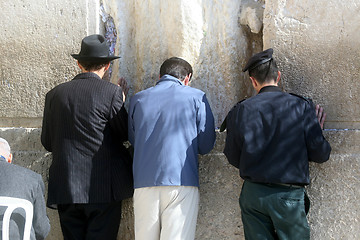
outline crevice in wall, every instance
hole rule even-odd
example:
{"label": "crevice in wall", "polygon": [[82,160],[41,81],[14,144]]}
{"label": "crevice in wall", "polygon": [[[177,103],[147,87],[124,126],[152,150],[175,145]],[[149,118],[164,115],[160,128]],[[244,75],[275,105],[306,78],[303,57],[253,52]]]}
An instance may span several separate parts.
{"label": "crevice in wall", "polygon": [[240,18],[239,20],[240,24],[244,26],[248,26],[249,30],[253,33],[257,34],[261,32],[263,25],[263,15],[265,7],[265,2],[260,0],[245,0],[247,1],[243,1],[241,6],[240,13]]}
{"label": "crevice in wall", "polygon": [[[239,19],[239,26],[241,29],[247,42],[247,48],[244,54],[246,54],[244,64],[245,64],[250,57],[255,54],[263,50],[263,15],[265,7],[265,0],[243,0],[240,8]],[[244,86],[241,91],[242,91],[242,97],[246,98],[250,97],[255,94],[250,81],[245,81]]]}
{"label": "crevice in wall", "polygon": [[[100,14],[103,25],[102,31],[110,47],[109,51],[111,55],[115,55],[115,50],[117,38],[117,33],[116,26],[114,20],[112,16],[106,12],[104,6],[102,2],[100,2]],[[102,78],[109,81],[110,81],[112,71],[113,63],[112,61],[109,70],[104,74],[106,75]]]}

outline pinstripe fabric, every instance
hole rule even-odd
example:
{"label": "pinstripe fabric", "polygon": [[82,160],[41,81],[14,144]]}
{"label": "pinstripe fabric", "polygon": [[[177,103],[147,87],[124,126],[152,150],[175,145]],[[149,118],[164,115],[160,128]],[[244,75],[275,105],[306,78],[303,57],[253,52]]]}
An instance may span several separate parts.
{"label": "pinstripe fabric", "polygon": [[101,79],[94,73],[81,73],[71,81],[58,85],[46,94],[41,140],[44,147],[53,154],[53,160],[49,172],[48,207],[54,207],[58,204],[85,203],[107,203],[114,200],[121,200],[132,196],[133,189],[131,168],[132,160],[122,143],[127,140],[127,112],[123,106],[121,88],[116,85]]}

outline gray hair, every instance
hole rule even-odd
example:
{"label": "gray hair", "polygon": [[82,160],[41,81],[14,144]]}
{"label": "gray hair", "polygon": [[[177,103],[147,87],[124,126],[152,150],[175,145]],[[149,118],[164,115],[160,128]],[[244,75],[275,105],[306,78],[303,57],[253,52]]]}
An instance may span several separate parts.
{"label": "gray hair", "polygon": [[1,152],[3,153],[7,155],[8,156],[3,156],[5,157],[9,156],[11,152],[11,149],[9,144],[5,139],[1,138],[0,139],[0,154]]}

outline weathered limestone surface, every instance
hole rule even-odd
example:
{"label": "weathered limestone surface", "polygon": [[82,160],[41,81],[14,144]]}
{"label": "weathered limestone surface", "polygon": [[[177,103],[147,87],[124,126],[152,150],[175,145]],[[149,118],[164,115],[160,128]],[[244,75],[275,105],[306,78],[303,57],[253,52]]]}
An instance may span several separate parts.
{"label": "weathered limestone surface", "polygon": [[[163,0],[140,1],[116,0],[103,0],[105,10],[113,17],[117,26],[119,39],[118,44],[119,52],[122,57],[119,61],[119,76],[124,76],[129,80],[131,88],[130,93],[131,95],[155,84],[159,77],[159,69],[162,62],[166,59],[173,56],[181,57],[189,61],[194,66],[194,74],[192,86],[202,89],[207,95],[216,119],[216,124],[218,127],[232,105],[246,96],[251,96],[253,92],[249,85],[250,81],[244,81],[248,77],[240,71],[247,58],[254,52],[260,51],[262,46],[261,34],[252,34],[247,26],[240,25],[239,16],[241,9],[241,1],[235,0],[216,1],[210,0],[177,0],[173,1]],[[258,7],[263,7],[259,0]]]}
{"label": "weathered limestone surface", "polygon": [[316,102],[325,106],[328,114],[327,128],[360,129],[360,91],[360,40],[360,1],[352,1],[324,0],[317,1],[307,0],[302,1],[290,0],[267,1],[264,14],[264,48],[273,47],[281,69],[283,73],[283,85],[286,90],[295,92],[313,98]]}
{"label": "weathered limestone surface", "polygon": [[309,220],[311,224],[311,239],[341,239],[345,240],[356,239],[360,239],[360,230],[359,226],[360,218],[360,206],[359,202],[360,194],[359,186],[360,180],[360,130],[349,131],[342,130],[336,131],[327,131],[326,135],[332,147],[332,151],[330,160],[323,164],[312,164],[310,173],[312,180],[312,184],[307,188],[312,202],[312,207],[309,214]]}
{"label": "weathered limestone surface", "polygon": [[[194,76],[192,85],[205,91],[214,110],[218,127],[232,105],[242,98],[253,94],[246,75],[240,71],[247,58],[254,52],[260,51],[262,45],[260,25],[261,15],[251,15],[257,19],[259,34],[253,34],[247,26],[240,25],[239,18],[242,2],[236,0],[217,1],[209,0],[179,0],[173,1],[161,0],[141,1],[119,0],[103,0],[104,12],[114,18],[118,37],[115,52],[123,57],[114,62],[112,82],[119,76],[127,77],[131,86],[130,95],[153,85],[157,81],[160,64],[168,57],[179,56],[188,60],[194,67]],[[81,39],[86,35],[104,31],[100,14],[100,0],[79,1],[75,3],[71,1],[39,1],[5,0],[0,3],[0,13],[4,16],[0,20],[0,25],[4,30],[0,49],[3,54],[0,61],[1,77],[1,89],[4,96],[0,101],[0,126],[37,127],[41,126],[41,120],[45,93],[57,84],[70,80],[79,70],[70,54],[78,52]],[[263,1],[258,1],[257,5],[261,7]],[[243,2],[253,2],[249,0]]]}
{"label": "weathered limestone surface", "polygon": [[41,122],[45,93],[55,85],[69,80],[73,77],[77,70],[75,62],[69,54],[79,52],[79,43],[85,35],[99,31],[99,0],[80,1],[64,0],[59,1],[37,0],[28,1],[20,0],[0,0],[0,24],[2,31],[0,50],[1,54],[0,63],[0,89],[1,93],[0,104],[0,126],[14,126],[37,127],[41,126]]}

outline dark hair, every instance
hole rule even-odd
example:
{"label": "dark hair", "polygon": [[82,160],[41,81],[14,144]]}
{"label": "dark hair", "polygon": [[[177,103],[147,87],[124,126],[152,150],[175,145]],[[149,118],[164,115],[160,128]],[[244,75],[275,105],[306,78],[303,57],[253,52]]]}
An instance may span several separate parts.
{"label": "dark hair", "polygon": [[87,71],[95,71],[99,70],[107,65],[110,62],[108,61],[109,60],[100,62],[86,61],[78,60],[80,65]]}
{"label": "dark hair", "polygon": [[164,61],[160,68],[160,77],[167,74],[172,76],[180,80],[184,80],[186,76],[193,73],[192,67],[191,66],[188,62],[183,59],[177,57],[173,57]]}
{"label": "dark hair", "polygon": [[277,62],[273,59],[268,62],[263,64],[262,64],[251,70],[249,70],[249,75],[250,77],[254,77],[260,84],[274,80],[276,80],[278,75],[278,69],[276,63]]}

